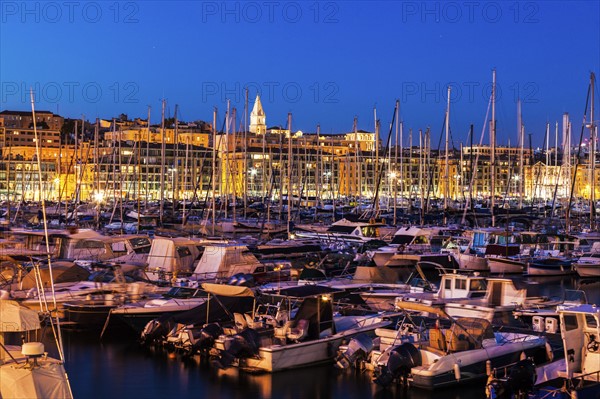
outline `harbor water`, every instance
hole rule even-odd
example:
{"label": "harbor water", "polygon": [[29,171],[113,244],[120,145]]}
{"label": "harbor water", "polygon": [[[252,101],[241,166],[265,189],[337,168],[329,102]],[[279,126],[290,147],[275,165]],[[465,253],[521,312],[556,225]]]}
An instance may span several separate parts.
{"label": "harbor water", "polygon": [[[476,386],[468,385],[449,390],[430,392],[411,388],[405,389],[399,385],[383,388],[372,383],[370,372],[351,370],[339,371],[330,364],[304,368],[272,374],[253,374],[241,372],[234,368],[225,371],[217,369],[193,359],[184,360],[177,356],[169,355],[165,352],[154,352],[139,345],[135,336],[114,334],[99,339],[99,333],[88,333],[65,331],[63,335],[67,370],[75,398],[179,398],[260,399],[275,398],[354,399],[377,398],[452,399],[485,398],[484,384]],[[576,277],[523,278],[518,278],[533,288],[539,290],[539,294],[550,297],[561,297],[565,289],[584,289],[589,303],[600,304],[600,280],[582,280]]]}

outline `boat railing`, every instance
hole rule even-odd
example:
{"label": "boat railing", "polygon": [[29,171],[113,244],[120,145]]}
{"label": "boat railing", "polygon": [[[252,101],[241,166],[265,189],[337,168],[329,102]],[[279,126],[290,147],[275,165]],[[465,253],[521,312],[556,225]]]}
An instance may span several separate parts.
{"label": "boat railing", "polygon": [[352,322],[349,323],[345,326],[344,331],[352,329],[360,328],[369,326],[383,321],[380,314],[371,314],[373,315],[357,316],[348,316],[348,318],[354,318]]}
{"label": "boat railing", "polygon": [[584,374],[579,374],[571,378],[569,382],[572,388],[576,390],[582,388],[586,383],[592,382],[600,384],[600,369],[592,372]]}

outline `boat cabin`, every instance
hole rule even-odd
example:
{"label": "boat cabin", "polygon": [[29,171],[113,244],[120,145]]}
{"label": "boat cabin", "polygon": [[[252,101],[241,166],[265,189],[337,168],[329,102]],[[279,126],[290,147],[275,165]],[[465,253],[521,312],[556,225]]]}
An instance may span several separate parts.
{"label": "boat cabin", "polygon": [[600,382],[600,309],[594,305],[582,304],[582,305],[571,307],[560,307],[558,311],[560,319],[560,328],[565,352],[566,368],[566,375],[563,377],[571,379],[580,377],[589,380]]}

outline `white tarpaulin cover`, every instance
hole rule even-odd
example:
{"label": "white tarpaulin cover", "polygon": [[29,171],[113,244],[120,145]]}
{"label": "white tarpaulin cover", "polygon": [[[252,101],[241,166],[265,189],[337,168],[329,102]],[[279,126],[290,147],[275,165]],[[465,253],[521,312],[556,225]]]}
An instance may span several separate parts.
{"label": "white tarpaulin cover", "polygon": [[35,330],[40,328],[39,316],[37,312],[20,305],[18,302],[10,300],[0,300],[0,333],[5,332],[13,332]]}
{"label": "white tarpaulin cover", "polygon": [[207,245],[201,258],[198,262],[194,271],[201,278],[204,276],[209,277],[230,277],[238,273],[253,273],[256,267],[260,265],[259,261],[252,253],[248,251],[247,247],[242,245]]}
{"label": "white tarpaulin cover", "polygon": [[202,244],[199,242],[180,237],[173,238],[157,237],[153,239],[150,251],[147,260],[149,270],[163,270],[166,272],[185,272],[192,271],[192,266],[195,260],[201,253],[197,247]]}
{"label": "white tarpaulin cover", "polygon": [[72,395],[69,387],[64,368],[62,364],[48,361],[41,361],[41,366],[32,368],[24,367],[24,363],[18,364],[7,364],[0,366],[0,398],[23,399],[43,398],[62,399],[71,399]]}

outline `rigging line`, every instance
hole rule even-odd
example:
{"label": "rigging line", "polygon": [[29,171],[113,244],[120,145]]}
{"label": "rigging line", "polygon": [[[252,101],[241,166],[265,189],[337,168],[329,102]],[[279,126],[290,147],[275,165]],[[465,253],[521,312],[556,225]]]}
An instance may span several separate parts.
{"label": "rigging line", "polygon": [[[434,169],[435,169],[434,165],[429,164],[428,172],[428,186],[425,199],[426,207],[421,206],[423,212],[429,208],[429,201],[431,192],[433,188]],[[444,130],[447,116],[445,112],[443,122],[437,149],[438,155],[438,159],[440,156],[440,152],[442,140],[444,136]],[[429,148],[429,152],[431,153],[431,148]]]}
{"label": "rigging line", "polygon": [[[377,216],[375,214],[376,205],[378,201],[379,193],[379,187],[381,183],[385,163],[382,162],[377,173],[377,178],[374,197],[372,207],[373,216]],[[385,159],[389,150],[390,143],[394,124],[396,121],[396,113],[399,103],[397,100],[394,110],[386,144],[383,155],[383,159]]]}
{"label": "rigging line", "polygon": [[[471,176],[469,184],[469,192],[472,192],[473,187],[475,179],[477,175],[477,167],[479,160],[481,146],[483,145],[483,139],[485,135],[486,128],[486,124],[488,119],[491,105],[492,101],[491,95],[488,104],[488,106],[482,127],[482,129],[479,144],[479,150],[478,150],[474,161],[471,165]],[[467,210],[471,204],[470,203],[471,198],[469,197],[466,204],[463,212],[463,216],[461,222],[463,224],[465,223]],[[477,218],[475,217],[473,222],[477,224]],[[473,165],[475,166],[474,169],[476,170],[473,170]],[[472,147],[471,149],[471,156],[472,154]]]}
{"label": "rigging line", "polygon": [[570,209],[572,204],[574,190],[578,167],[580,162],[580,157],[582,148],[583,136],[585,127],[585,123],[587,119],[588,106],[592,87],[590,82],[588,88],[583,116],[583,121],[581,129],[580,138],[579,142],[577,155],[572,178],[571,187],[567,209],[565,210],[566,214],[566,220],[567,228],[569,228]]}
{"label": "rigging line", "polygon": [[[223,121],[222,127],[219,133],[218,138],[218,144],[217,142],[213,142],[213,150],[216,154],[217,148],[220,148],[223,136],[224,128],[225,128],[226,118]],[[215,174],[212,172],[209,180],[209,184],[212,188],[213,181],[213,174],[214,174],[216,179],[218,173]],[[207,213],[206,216],[205,225],[208,221],[208,219],[211,213]],[[206,199],[207,201],[209,193],[209,190],[207,190]],[[213,163],[212,167],[213,169],[217,167]],[[216,187],[210,189],[210,190],[214,192]],[[219,211],[219,215],[221,214],[222,208],[220,208]],[[213,196],[213,201],[215,200],[215,196]],[[219,168],[216,172],[220,172]],[[205,207],[203,211],[203,213],[206,208],[206,206]],[[215,156],[215,160],[216,162],[216,158]],[[221,189],[221,187],[218,188]],[[206,200],[205,203],[206,205]]]}
{"label": "rigging line", "polygon": [[[46,248],[49,272],[49,276],[54,309],[57,309],[56,296],[54,286],[54,279],[52,271],[52,266],[49,242],[49,236],[47,224],[47,217],[45,203],[45,199],[41,197],[41,203],[44,231],[44,235],[46,243]],[[36,120],[33,89],[31,87],[30,92],[32,115],[36,147],[36,153],[38,172],[38,180],[40,191],[42,186],[41,165],[41,154]],[[61,361],[64,362],[64,354],[60,326],[60,322],[57,311],[56,318],[57,334],[54,334],[56,340],[57,348]],[[41,279],[41,275],[38,262],[37,266],[38,268],[36,278]],[[40,293],[44,292],[43,285],[38,285],[38,290]],[[54,331],[54,323],[51,324]],[[42,295],[39,295],[41,301]],[[47,309],[47,301],[45,304]]]}
{"label": "rigging line", "polygon": [[[541,174],[541,168],[538,167],[536,172],[536,176],[534,182],[534,191],[532,195],[532,205],[534,205],[534,201],[533,200],[535,199],[536,195],[535,195],[538,190],[539,189],[540,191],[540,200],[542,199],[541,188],[540,190],[539,188],[540,184]],[[546,147],[547,139],[548,135],[546,130],[546,132],[544,136],[544,140],[542,145],[542,149]],[[534,157],[534,164],[533,166],[535,167],[536,160],[535,159],[535,154]]]}

